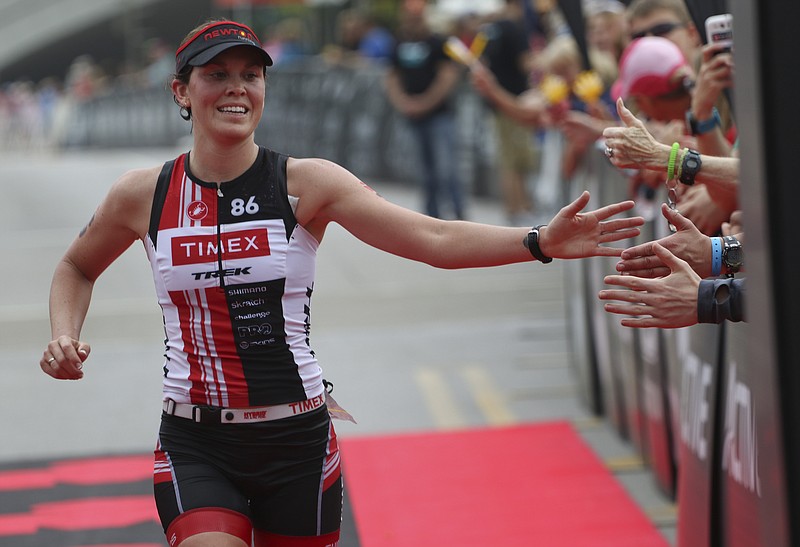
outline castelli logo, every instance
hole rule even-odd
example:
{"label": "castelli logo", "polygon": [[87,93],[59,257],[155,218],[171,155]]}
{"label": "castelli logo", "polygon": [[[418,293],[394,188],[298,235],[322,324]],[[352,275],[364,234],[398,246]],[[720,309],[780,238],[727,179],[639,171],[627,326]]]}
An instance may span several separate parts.
{"label": "castelli logo", "polygon": [[200,201],[194,201],[190,203],[187,209],[187,214],[189,218],[195,221],[199,221],[203,219],[207,216],[208,212],[208,206],[204,202]]}

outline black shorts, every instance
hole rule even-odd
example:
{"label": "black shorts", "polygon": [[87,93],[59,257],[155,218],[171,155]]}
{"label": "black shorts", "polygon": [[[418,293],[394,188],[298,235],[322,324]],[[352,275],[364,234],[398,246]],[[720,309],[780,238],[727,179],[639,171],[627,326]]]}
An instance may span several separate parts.
{"label": "black shorts", "polygon": [[342,512],[342,480],[338,446],[327,408],[323,407],[312,412],[279,420],[245,424],[201,424],[184,418],[162,415],[158,446],[155,451],[154,490],[159,516],[165,532],[174,519],[188,511],[200,508],[225,508],[242,514],[249,518],[256,530],[290,536],[317,536],[339,530]]}

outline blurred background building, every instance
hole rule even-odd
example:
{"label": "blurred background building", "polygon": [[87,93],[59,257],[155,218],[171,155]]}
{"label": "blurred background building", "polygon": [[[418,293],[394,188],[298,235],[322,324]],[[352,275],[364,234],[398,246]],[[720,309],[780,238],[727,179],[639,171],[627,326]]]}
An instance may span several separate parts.
{"label": "blurred background building", "polygon": [[[337,41],[336,19],[340,11],[347,9],[369,10],[383,24],[391,26],[401,0],[0,0],[0,82],[27,80],[37,82],[47,77],[65,78],[74,59],[87,55],[106,73],[116,75],[148,63],[155,39],[166,43],[170,52],[190,29],[210,16],[226,16],[248,23],[267,40],[271,36],[266,32],[287,18],[300,19],[306,27],[311,52],[318,53],[327,45]],[[451,16],[470,11],[487,12],[498,8],[501,0],[440,0],[429,4],[431,9]]]}

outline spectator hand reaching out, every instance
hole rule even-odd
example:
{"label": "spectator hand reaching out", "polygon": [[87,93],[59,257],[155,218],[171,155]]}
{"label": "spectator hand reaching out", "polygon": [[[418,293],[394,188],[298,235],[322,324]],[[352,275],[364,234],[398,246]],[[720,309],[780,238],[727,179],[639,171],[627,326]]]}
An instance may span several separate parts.
{"label": "spectator hand reaching out", "polygon": [[688,263],[680,259],[658,242],[654,242],[651,247],[655,257],[668,268],[669,274],[655,279],[649,279],[628,275],[613,275],[605,277],[604,283],[623,288],[602,290],[597,294],[601,300],[608,300],[604,307],[606,311],[617,314],[634,316],[621,319],[622,326],[642,328],[650,327],[667,328],[677,328],[694,325],[698,322],[697,304],[698,300],[698,290],[701,279]]}
{"label": "spectator hand reaching out", "polygon": [[661,209],[663,215],[669,223],[677,228],[676,232],[657,241],[653,241],[632,247],[624,251],[621,256],[622,260],[617,264],[616,269],[621,273],[637,277],[652,278],[662,277],[670,274],[670,266],[662,261],[659,255],[655,250],[656,246],[661,246],[688,263],[695,272],[704,278],[712,275],[711,252],[712,245],[711,240],[699,231],[692,221],[677,211],[669,208],[666,204],[662,204]]}

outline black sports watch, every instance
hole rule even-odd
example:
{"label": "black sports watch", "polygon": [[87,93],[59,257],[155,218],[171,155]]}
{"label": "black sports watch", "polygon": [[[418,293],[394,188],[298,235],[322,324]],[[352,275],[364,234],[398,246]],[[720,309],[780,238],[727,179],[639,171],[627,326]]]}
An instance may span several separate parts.
{"label": "black sports watch", "polygon": [[722,251],[722,261],[725,266],[725,272],[728,277],[733,277],[742,267],[744,260],[744,253],[741,243],[733,236],[724,236],[722,239],[723,250]]}
{"label": "black sports watch", "polygon": [[539,245],[539,230],[546,225],[539,225],[531,229],[526,236],[523,241],[524,246],[528,249],[532,256],[542,263],[545,264],[552,262],[554,258],[545,256],[542,252]]}
{"label": "black sports watch", "polygon": [[697,120],[690,108],[686,113],[686,124],[691,134],[695,136],[708,133],[718,126],[721,126],[721,118],[717,108],[713,106],[711,118],[704,120]]}
{"label": "black sports watch", "polygon": [[681,183],[691,186],[694,185],[696,175],[702,167],[701,157],[699,152],[688,147],[686,153],[684,154],[681,166],[679,179]]}

